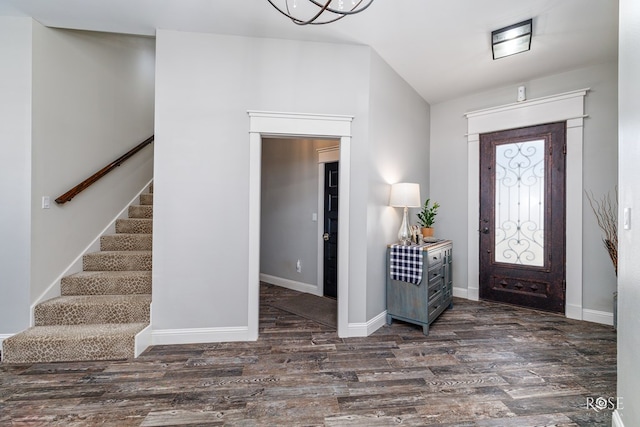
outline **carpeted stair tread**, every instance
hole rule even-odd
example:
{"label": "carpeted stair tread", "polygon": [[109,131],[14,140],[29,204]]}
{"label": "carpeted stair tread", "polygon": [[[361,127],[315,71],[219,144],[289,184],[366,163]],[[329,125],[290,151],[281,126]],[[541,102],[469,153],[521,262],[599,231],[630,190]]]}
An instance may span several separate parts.
{"label": "carpeted stair tread", "polygon": [[149,325],[150,319],[152,279],[153,184],[139,196],[139,203],[128,206],[128,219],[116,219],[116,234],[100,236],[100,251],[83,255],[83,271],[62,278],[60,284],[61,296],[39,303],[34,307],[33,316],[35,326],[3,340],[1,360],[8,363],[37,363],[126,359],[135,357],[136,347],[135,336]]}
{"label": "carpeted stair tread", "polygon": [[140,197],[139,201],[140,205],[153,205],[153,194],[149,193],[144,193],[140,195]]}
{"label": "carpeted stair tread", "polygon": [[61,278],[61,293],[64,296],[79,295],[114,295],[137,294],[151,294],[152,275],[151,271],[84,271]]}
{"label": "carpeted stair tread", "polygon": [[134,357],[135,341],[135,336],[146,327],[149,323],[128,323],[124,324],[61,325],[32,327],[3,341],[3,362],[10,363],[34,363],[65,362],[85,360],[104,360],[125,359]]}
{"label": "carpeted stair tread", "polygon": [[54,325],[118,323],[140,323],[149,322],[150,314],[151,295],[124,295],[64,296],[51,299],[37,305],[34,310],[35,326]]}
{"label": "carpeted stair tread", "polygon": [[147,234],[152,233],[153,227],[153,219],[149,218],[130,218],[126,219],[116,219],[116,233],[142,233]]}
{"label": "carpeted stair tread", "polygon": [[83,256],[83,271],[150,271],[152,268],[152,251],[102,251],[87,254]]}
{"label": "carpeted stair tread", "polygon": [[152,234],[130,233],[121,233],[117,234],[113,234],[100,237],[100,247],[101,251],[129,251],[152,250]]}
{"label": "carpeted stair tread", "polygon": [[128,218],[153,218],[153,205],[131,205],[128,209]]}

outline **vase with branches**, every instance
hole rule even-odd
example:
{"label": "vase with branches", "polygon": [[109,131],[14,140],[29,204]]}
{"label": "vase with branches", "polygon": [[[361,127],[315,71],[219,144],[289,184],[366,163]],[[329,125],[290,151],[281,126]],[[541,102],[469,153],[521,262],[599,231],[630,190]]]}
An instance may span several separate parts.
{"label": "vase with branches", "polygon": [[592,192],[586,192],[586,195],[596,218],[598,226],[602,230],[603,234],[602,240],[605,247],[613,264],[616,276],[617,276],[618,252],[618,238],[617,227],[618,201],[617,186],[613,196],[608,192],[600,198],[596,198]]}

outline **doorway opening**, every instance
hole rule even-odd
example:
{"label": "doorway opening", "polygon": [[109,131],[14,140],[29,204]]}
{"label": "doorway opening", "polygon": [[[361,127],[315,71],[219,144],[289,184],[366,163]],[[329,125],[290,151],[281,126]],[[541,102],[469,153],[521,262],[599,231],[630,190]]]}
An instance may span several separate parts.
{"label": "doorway opening", "polygon": [[[264,137],[262,141],[261,182],[260,267],[260,281],[312,295],[298,298],[288,298],[286,304],[280,301],[280,307],[290,308],[289,312],[316,320],[317,314],[324,320],[328,315],[320,310],[328,305],[333,318],[328,323],[336,327],[337,271],[339,176],[339,140],[302,138]],[[334,301],[322,301],[322,295],[330,297]],[[309,305],[313,306],[308,311],[301,308]]]}

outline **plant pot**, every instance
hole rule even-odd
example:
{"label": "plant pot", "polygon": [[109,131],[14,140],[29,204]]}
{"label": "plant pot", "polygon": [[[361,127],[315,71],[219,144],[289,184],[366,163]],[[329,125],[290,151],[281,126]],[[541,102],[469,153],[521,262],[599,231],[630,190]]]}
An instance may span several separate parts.
{"label": "plant pot", "polygon": [[432,228],[422,228],[421,231],[424,238],[429,237],[433,237],[434,231],[434,229]]}

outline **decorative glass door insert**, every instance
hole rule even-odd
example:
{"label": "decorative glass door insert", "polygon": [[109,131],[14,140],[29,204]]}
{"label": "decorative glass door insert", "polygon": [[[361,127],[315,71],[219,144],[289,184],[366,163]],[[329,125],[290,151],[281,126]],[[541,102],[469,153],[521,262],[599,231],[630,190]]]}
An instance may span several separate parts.
{"label": "decorative glass door insert", "polygon": [[495,166],[495,262],[544,267],[544,196],[545,184],[544,139],[496,145]]}

